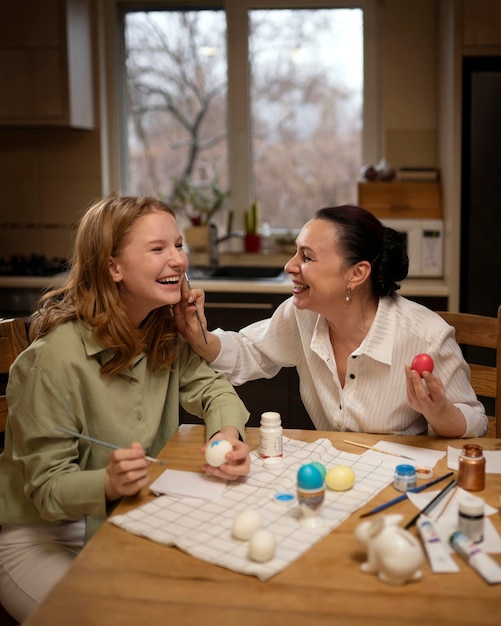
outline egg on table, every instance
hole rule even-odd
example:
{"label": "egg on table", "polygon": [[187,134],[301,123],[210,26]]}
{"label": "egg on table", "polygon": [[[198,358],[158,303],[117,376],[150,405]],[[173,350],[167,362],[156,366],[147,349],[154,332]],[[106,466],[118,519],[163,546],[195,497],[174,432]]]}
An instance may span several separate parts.
{"label": "egg on table", "polygon": [[352,488],[355,482],[356,476],[352,468],[340,465],[332,468],[327,471],[325,479],[325,483],[329,489],[336,491],[344,491]]}
{"label": "egg on table", "polygon": [[311,461],[311,465],[318,469],[323,479],[325,479],[326,473],[327,470],[323,464],[317,461],[313,461],[312,463]]}
{"label": "egg on table", "polygon": [[233,520],[232,533],[235,538],[241,540],[248,540],[258,530],[262,528],[263,524],[263,519],[259,512],[253,509],[247,509],[240,512]]}
{"label": "egg on table", "polygon": [[264,529],[260,529],[253,533],[249,540],[248,551],[248,555],[251,560],[259,562],[265,562],[270,560],[275,555],[276,547],[276,540],[272,533]]}

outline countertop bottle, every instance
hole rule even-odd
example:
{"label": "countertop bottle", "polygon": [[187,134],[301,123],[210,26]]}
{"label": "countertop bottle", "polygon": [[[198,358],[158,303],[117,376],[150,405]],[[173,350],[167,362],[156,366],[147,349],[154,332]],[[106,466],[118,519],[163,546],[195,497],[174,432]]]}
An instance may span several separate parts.
{"label": "countertop bottle", "polygon": [[261,458],[266,459],[273,459],[271,458],[281,459],[283,454],[283,430],[281,424],[281,417],[279,413],[275,412],[265,412],[261,415],[260,428],[260,436],[259,453]]}
{"label": "countertop bottle", "polygon": [[467,444],[463,446],[459,459],[458,485],[462,488],[469,491],[476,491],[484,489],[485,483],[485,465],[486,463],[482,447],[475,444]]}

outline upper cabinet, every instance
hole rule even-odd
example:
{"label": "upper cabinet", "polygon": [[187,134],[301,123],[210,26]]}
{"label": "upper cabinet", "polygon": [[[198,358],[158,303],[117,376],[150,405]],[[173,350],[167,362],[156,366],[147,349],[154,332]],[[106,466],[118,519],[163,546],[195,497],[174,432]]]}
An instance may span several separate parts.
{"label": "upper cabinet", "polygon": [[466,48],[471,47],[496,47],[501,46],[501,0],[463,0],[463,44]]}
{"label": "upper cabinet", "polygon": [[41,126],[70,127],[89,129],[94,127],[90,0],[16,0],[12,2],[2,2],[0,8],[0,120],[0,126],[31,127]]}

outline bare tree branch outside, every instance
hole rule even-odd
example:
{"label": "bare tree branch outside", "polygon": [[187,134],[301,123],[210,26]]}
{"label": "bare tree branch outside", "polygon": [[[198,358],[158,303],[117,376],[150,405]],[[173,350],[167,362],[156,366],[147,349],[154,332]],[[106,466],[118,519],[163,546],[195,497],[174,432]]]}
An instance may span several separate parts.
{"label": "bare tree branch outside", "polygon": [[[363,15],[360,9],[254,10],[249,12],[249,46],[252,158],[253,195],[262,205],[262,218],[274,228],[298,229],[321,206],[355,201],[357,179],[361,164]],[[130,193],[151,193],[174,203],[192,219],[197,207],[205,204],[205,216],[215,202],[231,210],[231,183],[228,172],[226,116],[227,77],[226,52],[226,20],[224,11],[203,10],[127,12],[125,24],[126,50],[126,96],[128,187]],[[224,211],[218,211],[216,219],[224,223]]]}

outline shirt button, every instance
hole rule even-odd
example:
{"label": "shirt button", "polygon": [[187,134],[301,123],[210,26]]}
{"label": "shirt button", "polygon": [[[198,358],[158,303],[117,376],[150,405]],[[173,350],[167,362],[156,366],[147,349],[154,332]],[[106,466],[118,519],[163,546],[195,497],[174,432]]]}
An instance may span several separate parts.
{"label": "shirt button", "polygon": [[354,374],[351,374],[349,375],[350,379],[353,379],[351,380],[355,379],[355,375]]}
{"label": "shirt button", "polygon": [[342,406],[340,403],[339,408],[339,410],[342,410]]}
{"label": "shirt button", "polygon": [[133,385],[137,384],[138,380],[137,382],[137,379],[130,378],[129,381],[131,385]]}
{"label": "shirt button", "polygon": [[142,421],[142,415],[143,414],[139,413],[136,415],[137,421]]}

